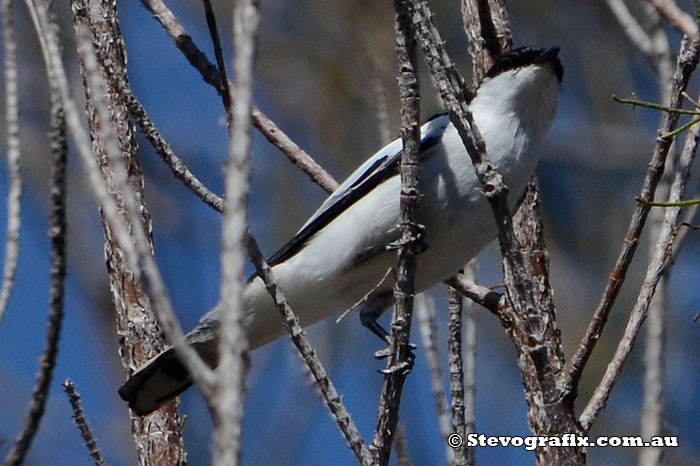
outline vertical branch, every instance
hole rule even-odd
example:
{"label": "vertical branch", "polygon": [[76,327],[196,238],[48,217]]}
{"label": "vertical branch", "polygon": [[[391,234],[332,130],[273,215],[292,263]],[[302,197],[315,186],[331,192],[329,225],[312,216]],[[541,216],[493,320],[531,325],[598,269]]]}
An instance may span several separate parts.
{"label": "vertical branch", "polygon": [[403,153],[401,159],[400,235],[397,265],[397,276],[394,288],[394,310],[391,323],[390,352],[385,380],[379,404],[376,432],[370,448],[377,464],[388,465],[393,437],[398,422],[400,402],[404,381],[411,368],[411,359],[410,333],[413,308],[414,288],[413,278],[416,265],[415,255],[419,252],[422,231],[416,221],[418,203],[420,198],[418,162],[420,134],[420,100],[416,61],[416,43],[410,23],[410,16],[402,0],[393,0],[396,13],[397,53],[399,68],[399,90],[401,101],[401,129],[403,144]]}
{"label": "vertical branch", "polygon": [[240,445],[243,411],[244,389],[248,343],[244,329],[245,305],[243,298],[247,223],[246,213],[250,167],[251,131],[251,110],[253,103],[253,70],[257,29],[259,21],[258,4],[256,0],[242,0],[235,3],[233,11],[233,39],[235,54],[234,66],[236,78],[234,85],[236,96],[227,112],[231,117],[230,140],[230,154],[226,169],[226,200],[223,222],[223,237],[221,301],[221,314],[219,346],[219,372],[214,391],[215,395],[212,408],[214,424],[213,463],[219,466],[240,464]]}
{"label": "vertical branch", "polygon": [[[457,434],[463,439],[475,429],[475,383],[476,361],[476,312],[470,304],[467,309],[467,320],[463,321],[464,301],[462,295],[458,290],[450,285],[449,289],[449,316],[448,325],[449,331],[448,342],[452,420],[452,431]],[[455,465],[461,466],[474,464],[474,447],[468,447],[463,443],[454,449],[455,457]],[[476,261],[472,260],[465,268],[465,279],[474,280],[476,273]],[[467,331],[463,332],[463,324]]]}
{"label": "vertical branch", "polygon": [[0,324],[4,317],[15,282],[19,253],[20,214],[22,185],[19,128],[18,74],[17,63],[17,44],[15,32],[14,0],[2,0],[0,7],[2,16],[4,55],[4,70],[5,78],[7,157],[9,180],[9,189],[7,201],[7,221],[5,249],[5,257],[0,294]]}
{"label": "vertical branch", "polygon": [[[155,265],[146,233],[135,211],[133,195],[126,185],[118,186],[117,191],[124,193],[132,207],[129,211],[135,242],[131,240],[124,217],[115,198],[111,196],[102,176],[98,162],[90,146],[89,136],[81,124],[81,118],[75,102],[70,96],[68,80],[61,56],[57,35],[57,28],[50,20],[45,3],[28,0],[27,5],[39,37],[43,56],[49,75],[49,86],[60,96],[65,114],[67,127],[74,141],[86,173],[86,177],[99,205],[103,218],[113,233],[113,237],[123,254],[122,259],[128,266],[138,271],[140,261],[143,265],[143,278],[151,293],[153,307],[166,335],[202,393],[207,397],[210,393],[212,373],[191,347],[186,344],[185,338],[172,309],[163,282]],[[98,71],[97,59],[94,51],[84,5],[75,2],[72,6],[77,25],[79,54],[83,62],[92,87],[98,89],[93,95],[102,115],[108,112],[104,100],[106,93],[102,87]],[[160,439],[168,440],[170,432],[161,427],[158,416],[135,420],[134,431],[137,435],[137,447],[150,446],[146,439],[145,444],[138,443],[143,424],[162,433],[156,440],[155,447],[161,446]],[[101,129],[111,143],[104,146],[112,152],[119,147],[109,118],[104,116],[105,125]],[[170,464],[170,451],[156,450],[155,459]],[[114,168],[121,168],[119,180],[126,179],[123,165],[117,163]],[[119,154],[111,153],[110,160],[119,160]],[[179,423],[175,428],[179,437]],[[154,460],[148,464],[160,464]],[[177,449],[177,442],[172,448]]]}
{"label": "vertical branch", "polygon": [[[664,415],[663,382],[665,367],[665,322],[667,311],[667,291],[668,275],[667,271],[660,278],[649,308],[643,360],[644,368],[644,388],[640,424],[640,433],[646,439],[656,436],[662,436],[664,431]],[[651,53],[647,53],[649,63],[653,66],[661,92],[662,103],[670,99],[670,89],[668,85],[673,76],[673,58],[667,34],[660,16],[654,6],[649,2],[645,2],[641,11],[645,12],[649,41],[653,47]],[[671,148],[667,163],[657,191],[657,198],[668,199],[674,175],[677,169],[678,161],[678,152],[675,143]],[[661,234],[665,213],[663,209],[651,209],[649,223],[649,257],[653,256],[655,247],[654,240]],[[663,451],[661,447],[641,448],[639,460],[641,466],[656,466],[660,464]]]}
{"label": "vertical branch", "polygon": [[[149,214],[143,196],[144,180],[136,154],[137,148],[133,127],[128,118],[128,110],[122,102],[119,87],[113,84],[118,80],[126,80],[125,50],[116,14],[116,5],[110,1],[88,2],[77,0],[72,2],[87,100],[87,108],[94,151],[97,155],[102,177],[116,206],[116,219],[110,221],[103,210],[103,222],[106,239],[106,256],[112,294],[116,309],[118,332],[120,336],[122,362],[130,374],[165,347],[162,332],[151,310],[151,302],[160,318],[161,310],[165,308],[172,312],[165,290],[153,260],[152,227]],[[177,465],[185,463],[185,453],[176,408],[176,401],[172,400],[158,410],[144,417],[132,414],[132,428],[140,464],[162,464]],[[168,335],[177,334],[171,341],[179,352],[182,345],[182,333],[176,321],[160,319]],[[115,225],[126,221],[129,239],[120,239]],[[151,300],[140,280],[140,263],[143,267],[145,283],[151,294]],[[163,434],[156,436],[150,434],[156,430]]]}
{"label": "vertical branch", "polygon": [[381,145],[385,145],[391,142],[391,132],[389,120],[389,115],[386,90],[382,82],[376,57],[372,56],[368,61],[367,67],[369,68],[369,72],[371,83],[372,98],[375,108],[375,114],[377,121],[377,127],[379,131],[380,141]]}
{"label": "vertical branch", "polygon": [[[466,318],[464,321],[465,333],[463,345],[464,363],[464,435],[476,432],[476,363],[478,311],[475,307],[473,302],[469,302],[466,307]],[[475,462],[475,447],[466,447],[466,464],[473,465]]]}
{"label": "vertical branch", "polygon": [[[464,364],[462,346],[463,304],[463,297],[454,287],[448,287],[449,310],[448,327],[449,331],[448,342],[448,356],[450,376],[451,408],[452,417],[451,422],[452,432],[459,435],[461,439],[466,439],[466,422],[465,389],[464,380]],[[465,466],[474,462],[468,458],[473,455],[473,448],[467,447],[463,441],[461,444],[453,449],[453,465],[458,466]]]}
{"label": "vertical branch", "polygon": [[451,424],[447,405],[447,401],[443,383],[442,371],[440,365],[437,344],[437,318],[435,304],[432,299],[421,293],[415,298],[416,310],[418,316],[419,328],[427,357],[428,363],[430,369],[432,389],[436,405],[436,410],[441,432],[445,441],[448,464],[454,464],[454,450],[447,442],[449,435],[454,431]]}
{"label": "vertical branch", "polygon": [[58,350],[58,345],[64,312],[63,304],[66,269],[66,176],[67,143],[65,119],[60,97],[57,93],[52,91],[51,96],[51,127],[50,131],[52,172],[51,177],[51,215],[49,233],[51,245],[51,260],[49,306],[49,323],[44,351],[40,361],[40,366],[23,429],[5,460],[4,466],[17,465],[22,463],[40,423],[48,396]]}
{"label": "vertical branch", "polygon": [[[546,433],[561,435],[565,433],[577,433],[582,432],[575,417],[573,403],[561,389],[560,380],[566,363],[561,344],[560,332],[557,326],[553,294],[549,280],[549,259],[545,244],[539,209],[539,196],[536,179],[532,178],[528,186],[523,201],[513,221],[517,241],[521,245],[524,257],[524,266],[530,281],[527,285],[531,288],[534,307],[530,309],[517,309],[517,303],[511,313],[513,325],[507,332],[515,344],[525,389],[526,400],[528,404],[528,422],[532,431],[539,435]],[[539,447],[535,452],[538,464],[584,464],[586,459],[583,449],[575,446],[551,447]],[[510,293],[511,281],[522,282],[509,276],[506,271],[505,277]]]}

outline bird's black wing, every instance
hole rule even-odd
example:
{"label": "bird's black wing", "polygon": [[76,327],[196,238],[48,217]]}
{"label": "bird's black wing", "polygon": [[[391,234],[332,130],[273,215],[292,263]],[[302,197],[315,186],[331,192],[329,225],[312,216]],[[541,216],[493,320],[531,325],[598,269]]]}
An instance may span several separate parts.
{"label": "bird's black wing", "polygon": [[[344,211],[380,184],[398,173],[402,149],[401,140],[396,140],[383,148],[359,168],[329,196],[319,209],[290,241],[268,260],[270,267],[283,262],[302,250],[307,241],[337,217]],[[431,147],[438,143],[449,122],[449,118],[445,112],[430,119],[422,128],[422,134],[419,152],[423,154]]]}

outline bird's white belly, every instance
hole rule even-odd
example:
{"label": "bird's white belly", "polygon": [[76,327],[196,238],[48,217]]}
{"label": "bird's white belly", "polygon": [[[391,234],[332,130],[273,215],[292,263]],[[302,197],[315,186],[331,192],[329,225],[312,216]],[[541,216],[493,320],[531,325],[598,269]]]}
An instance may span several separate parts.
{"label": "bird's white belly", "polygon": [[[333,221],[319,232],[299,253],[273,268],[275,278],[304,326],[309,325],[358,304],[368,292],[378,287],[380,291],[389,291],[393,285],[393,275],[386,273],[395,265],[396,251],[376,251],[368,258],[361,257],[362,252],[373,246],[385,245],[395,239],[399,208],[400,181],[398,176],[388,180],[342,213],[343,221]],[[466,154],[450,160],[443,154],[436,153],[421,166],[421,201],[419,209],[420,222],[425,226],[424,239],[428,248],[418,255],[415,281],[416,292],[422,291],[448,278],[479,253],[496,235],[495,223]],[[279,337],[283,332],[281,319],[261,281],[258,277],[248,287],[246,294],[250,319],[249,336],[253,347],[261,346]],[[524,186],[518,186],[511,197],[516,198]],[[396,202],[381,202],[391,198]]]}

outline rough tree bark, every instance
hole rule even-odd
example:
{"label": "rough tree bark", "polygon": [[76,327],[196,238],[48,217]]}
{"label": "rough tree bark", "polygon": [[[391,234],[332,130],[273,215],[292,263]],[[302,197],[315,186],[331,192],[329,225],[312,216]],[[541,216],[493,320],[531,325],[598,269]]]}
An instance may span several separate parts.
{"label": "rough tree bark", "polygon": [[[144,179],[137,156],[137,145],[127,109],[120,97],[118,86],[109,85],[113,81],[126,79],[126,53],[117,17],[116,2],[112,0],[74,0],[72,6],[76,20],[90,25],[103,81],[108,88],[107,97],[112,122],[118,133],[120,150],[128,175],[128,181],[134,192],[138,203],[141,220],[147,232],[152,232],[150,216],[143,198]],[[103,221],[106,236],[105,253],[111,291],[115,307],[120,351],[123,364],[129,374],[163,349],[165,344],[162,334],[150,309],[150,304],[145,292],[129,267],[125,255],[114,238],[108,224]],[[180,431],[175,399],[159,409],[144,417],[132,415],[132,429],[137,449],[140,465],[185,465],[186,454]],[[113,182],[114,173],[99,133],[101,123],[95,108],[92,104],[89,88],[85,84],[89,124],[94,150],[98,157],[101,170],[118,205],[123,209],[123,201]],[[85,79],[83,62],[81,68]]]}

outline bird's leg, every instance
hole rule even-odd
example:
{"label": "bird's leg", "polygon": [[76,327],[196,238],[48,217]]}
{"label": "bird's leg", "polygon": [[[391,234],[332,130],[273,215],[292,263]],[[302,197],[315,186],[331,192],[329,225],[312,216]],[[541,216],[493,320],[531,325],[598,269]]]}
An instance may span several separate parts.
{"label": "bird's leg", "polygon": [[360,310],[360,319],[363,326],[369,330],[383,341],[388,344],[390,343],[390,333],[380,325],[377,320],[383,311],[374,307],[370,308],[365,307]]}
{"label": "bird's leg", "polygon": [[[391,334],[376,321],[382,313],[378,308],[364,308],[360,310],[360,318],[362,325],[371,331],[387,344],[386,348],[375,352],[374,356],[378,359],[384,359],[392,355]],[[388,368],[382,369],[379,372],[386,375],[394,375],[400,373],[406,373],[411,371],[415,362],[415,355],[412,351],[416,349],[416,345],[409,343],[407,346],[408,352],[408,356],[407,360],[397,365]]]}

